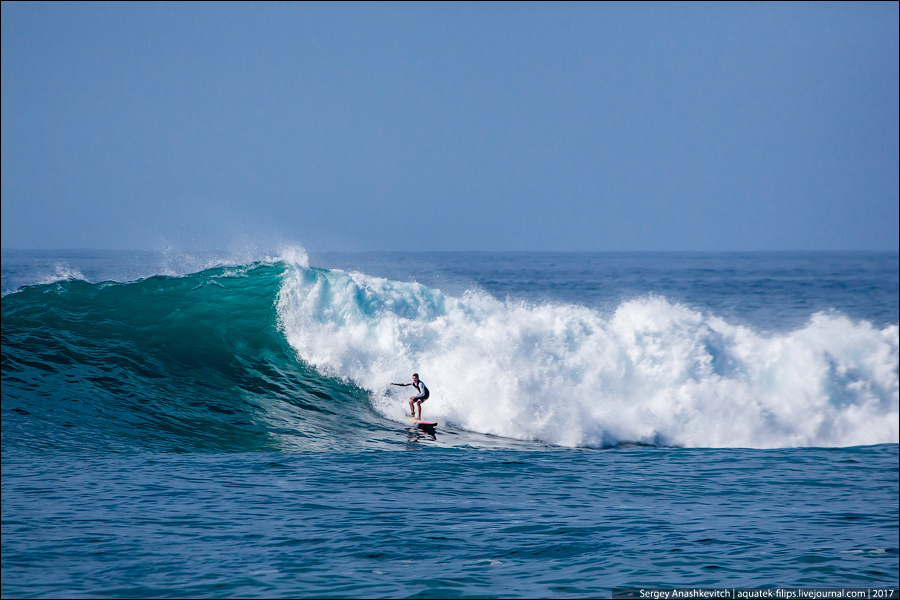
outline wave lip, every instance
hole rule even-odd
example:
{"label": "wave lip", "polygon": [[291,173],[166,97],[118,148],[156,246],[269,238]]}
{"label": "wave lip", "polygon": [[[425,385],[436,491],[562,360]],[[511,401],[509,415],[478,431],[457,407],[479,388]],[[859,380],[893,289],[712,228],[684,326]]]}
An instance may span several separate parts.
{"label": "wave lip", "polygon": [[578,305],[502,302],[475,290],[454,298],[420,284],[392,281],[355,272],[329,271],[296,264],[286,270],[276,304],[281,329],[301,359],[327,375],[345,378],[370,391],[377,409],[389,418],[400,418],[405,402],[386,383],[407,379],[417,370],[433,392],[425,410],[429,417],[476,432],[570,446],[605,446],[625,442],[706,447],[850,446],[898,442],[898,326],[880,329],[835,313],[815,313],[804,327],[785,333],[765,335],[654,296],[624,301],[611,316]]}

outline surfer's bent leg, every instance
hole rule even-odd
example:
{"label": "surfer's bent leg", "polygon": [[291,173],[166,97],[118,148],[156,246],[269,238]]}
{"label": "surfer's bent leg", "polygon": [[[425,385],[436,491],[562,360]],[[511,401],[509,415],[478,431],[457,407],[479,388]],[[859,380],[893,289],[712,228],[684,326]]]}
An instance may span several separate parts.
{"label": "surfer's bent leg", "polygon": [[421,417],[422,409],[422,403],[427,400],[430,396],[430,392],[426,389],[424,396],[416,400],[416,404],[418,405],[418,419],[421,420],[422,416]]}
{"label": "surfer's bent leg", "polygon": [[418,417],[421,421],[421,403],[427,400],[430,396],[430,393],[427,389],[421,397],[417,396],[411,397],[409,401],[410,407],[410,416],[416,417],[416,413],[414,405],[418,405]]}

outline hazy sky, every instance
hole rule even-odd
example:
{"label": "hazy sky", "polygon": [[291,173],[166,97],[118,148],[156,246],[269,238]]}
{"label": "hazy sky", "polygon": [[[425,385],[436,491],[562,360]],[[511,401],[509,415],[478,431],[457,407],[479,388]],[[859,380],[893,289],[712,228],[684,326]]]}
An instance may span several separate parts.
{"label": "hazy sky", "polygon": [[272,249],[290,241],[315,250],[898,250],[898,105],[898,3],[868,4],[201,4],[34,4],[2,2],[2,246],[6,248],[221,248],[244,243]]}

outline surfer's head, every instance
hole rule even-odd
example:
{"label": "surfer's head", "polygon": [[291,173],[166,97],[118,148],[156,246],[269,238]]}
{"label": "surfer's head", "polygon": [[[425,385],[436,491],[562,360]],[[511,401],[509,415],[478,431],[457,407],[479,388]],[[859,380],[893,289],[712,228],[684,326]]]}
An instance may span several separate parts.
{"label": "surfer's head", "polygon": [[412,376],[412,377],[415,383],[416,382],[418,381],[418,373],[414,373]]}

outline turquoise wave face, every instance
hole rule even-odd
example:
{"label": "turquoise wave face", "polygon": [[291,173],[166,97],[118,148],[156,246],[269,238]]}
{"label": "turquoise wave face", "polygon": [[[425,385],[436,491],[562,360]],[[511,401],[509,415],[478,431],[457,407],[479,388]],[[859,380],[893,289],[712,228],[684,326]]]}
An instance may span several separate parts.
{"label": "turquoise wave face", "polygon": [[154,277],[130,283],[92,283],[73,281],[27,287],[2,299],[2,396],[4,445],[20,443],[32,446],[101,445],[116,449],[135,447],[190,451],[207,450],[250,451],[284,448],[285,444],[313,448],[347,436],[364,422],[381,420],[368,409],[368,394],[351,384],[322,376],[299,361],[278,328],[275,301],[285,265],[259,263],[237,268],[217,268],[182,277]]}

